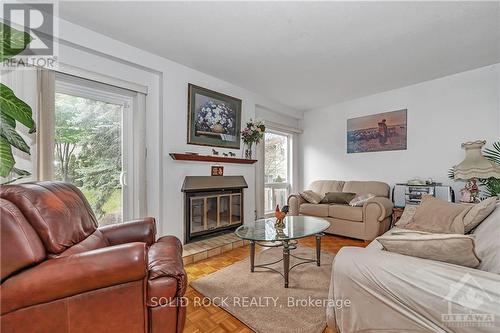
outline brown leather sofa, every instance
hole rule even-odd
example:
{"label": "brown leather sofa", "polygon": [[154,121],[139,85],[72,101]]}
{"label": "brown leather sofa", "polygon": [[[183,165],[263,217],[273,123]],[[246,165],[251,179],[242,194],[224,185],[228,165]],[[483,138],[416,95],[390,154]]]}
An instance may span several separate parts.
{"label": "brown leather sofa", "polygon": [[345,236],[370,241],[374,239],[388,230],[390,226],[393,204],[389,199],[390,187],[386,183],[375,181],[347,181],[325,180],[318,180],[311,183],[306,189],[311,190],[323,196],[328,192],[347,192],[359,194],[372,194],[376,196],[367,202],[361,207],[352,207],[348,205],[330,204],[315,204],[306,202],[300,194],[293,194],[288,198],[288,202],[290,209],[289,215],[304,215],[322,217],[330,223],[330,228],[326,230],[327,233]]}
{"label": "brown leather sofa", "polygon": [[182,245],[176,237],[168,236],[156,239],[155,219],[149,218],[102,227],[98,227],[97,221],[87,201],[77,188],[69,184],[58,182],[41,182],[18,185],[5,185],[0,187],[1,247],[1,331],[10,333],[21,332],[79,333],[114,332],[182,332],[185,320],[185,307],[182,303],[187,284],[187,280],[182,261]]}

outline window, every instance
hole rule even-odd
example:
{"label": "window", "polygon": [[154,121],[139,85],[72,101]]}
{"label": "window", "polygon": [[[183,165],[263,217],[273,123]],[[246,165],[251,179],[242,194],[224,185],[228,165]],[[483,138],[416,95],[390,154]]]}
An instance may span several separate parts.
{"label": "window", "polygon": [[53,178],[74,184],[81,190],[89,202],[101,225],[117,223],[133,217],[133,199],[131,186],[137,183],[127,171],[133,171],[134,141],[138,132],[134,132],[133,115],[136,94],[129,91],[86,80],[57,74],[56,78],[55,91],[54,128]]}
{"label": "window", "polygon": [[264,208],[266,214],[272,213],[275,209],[277,204],[281,207],[286,204],[289,193],[290,193],[291,183],[291,136],[287,134],[271,131],[265,132],[264,145]]}

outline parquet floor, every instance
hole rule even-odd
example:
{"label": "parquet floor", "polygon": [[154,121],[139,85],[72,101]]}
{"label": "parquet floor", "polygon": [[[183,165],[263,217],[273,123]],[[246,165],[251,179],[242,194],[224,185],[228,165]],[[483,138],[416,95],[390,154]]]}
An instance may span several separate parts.
{"label": "parquet floor", "polygon": [[[204,296],[189,286],[185,295],[189,299],[185,329],[184,333],[228,333],[253,332],[248,327],[223,309],[213,305],[201,305],[199,301]],[[248,245],[207,259],[185,266],[188,276],[189,281],[192,281],[215,272],[236,262],[245,259],[249,254],[249,250]],[[344,246],[358,246],[363,247],[367,245],[365,242],[348,238],[336,236],[327,235],[322,238],[322,252],[336,253]],[[315,241],[314,237],[311,237],[300,240],[299,245],[304,246],[315,247]],[[335,331],[327,328],[323,333],[331,333]],[[195,298],[199,304],[194,304]]]}

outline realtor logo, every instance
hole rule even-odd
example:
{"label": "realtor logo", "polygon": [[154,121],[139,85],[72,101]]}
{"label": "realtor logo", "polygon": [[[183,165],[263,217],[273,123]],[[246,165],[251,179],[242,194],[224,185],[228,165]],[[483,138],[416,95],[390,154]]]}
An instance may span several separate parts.
{"label": "realtor logo", "polygon": [[[5,3],[3,6],[3,14],[4,22],[13,28],[20,30],[24,30],[32,39],[25,49],[20,55],[25,56],[50,56],[54,55],[54,43],[53,39],[54,33],[54,5],[51,3],[33,3],[29,4],[13,3]],[[10,47],[13,49],[18,45],[11,43]]]}
{"label": "realtor logo", "polygon": [[450,327],[490,327],[494,326],[495,319],[495,315],[481,310],[484,306],[485,302],[492,303],[493,299],[468,272],[458,281],[450,285],[449,292],[444,298],[448,303],[448,313],[441,315],[444,325]]}

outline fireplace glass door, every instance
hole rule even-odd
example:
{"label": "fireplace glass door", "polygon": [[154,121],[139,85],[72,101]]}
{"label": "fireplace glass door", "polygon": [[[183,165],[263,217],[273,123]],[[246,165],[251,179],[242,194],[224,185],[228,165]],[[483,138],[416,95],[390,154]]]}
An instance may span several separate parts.
{"label": "fireplace glass door", "polygon": [[242,222],[241,221],[241,194],[232,194],[231,197],[231,219],[230,223],[233,224]]}
{"label": "fireplace glass door", "polygon": [[205,230],[205,198],[201,197],[192,197],[191,200],[191,233],[201,232]]}
{"label": "fireplace glass door", "polygon": [[189,229],[191,235],[199,235],[208,233],[208,232],[237,225],[242,223],[242,195],[240,192],[236,193],[230,193],[223,191],[219,192],[200,193],[189,198],[189,203],[190,225]]}

